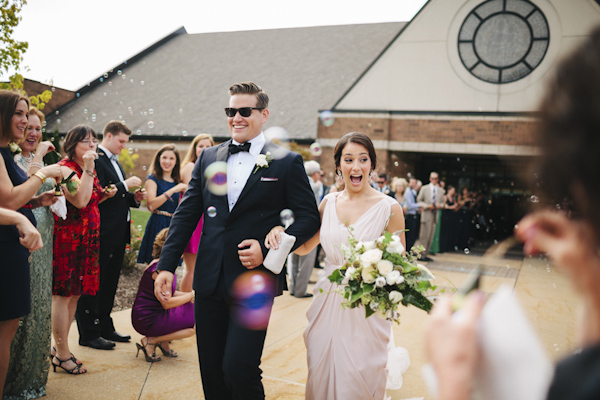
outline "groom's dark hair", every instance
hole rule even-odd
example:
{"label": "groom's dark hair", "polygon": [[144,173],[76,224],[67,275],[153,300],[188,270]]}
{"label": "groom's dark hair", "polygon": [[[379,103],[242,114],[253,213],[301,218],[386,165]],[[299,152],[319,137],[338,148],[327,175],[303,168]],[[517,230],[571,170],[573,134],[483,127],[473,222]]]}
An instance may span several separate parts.
{"label": "groom's dark hair", "polygon": [[229,92],[230,96],[241,94],[253,94],[257,97],[257,102],[256,107],[265,109],[268,108],[269,99],[267,94],[263,91],[261,87],[256,84],[252,82],[243,82],[241,83],[237,83],[233,85],[229,88]]}

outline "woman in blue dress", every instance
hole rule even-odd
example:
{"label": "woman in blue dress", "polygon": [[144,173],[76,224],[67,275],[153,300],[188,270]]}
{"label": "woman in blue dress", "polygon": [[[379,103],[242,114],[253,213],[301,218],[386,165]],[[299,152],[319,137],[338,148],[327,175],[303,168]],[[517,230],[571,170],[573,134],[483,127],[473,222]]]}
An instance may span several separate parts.
{"label": "woman in blue dress", "polygon": [[145,182],[145,187],[147,194],[147,207],[152,213],[147,223],[139,253],[137,263],[148,263],[152,261],[152,250],[155,237],[164,228],[169,227],[172,216],[179,203],[181,197],[187,188],[187,185],[181,182],[180,173],[180,157],[177,148],[172,144],[168,144],[161,147],[155,155],[151,166],[150,173]]}

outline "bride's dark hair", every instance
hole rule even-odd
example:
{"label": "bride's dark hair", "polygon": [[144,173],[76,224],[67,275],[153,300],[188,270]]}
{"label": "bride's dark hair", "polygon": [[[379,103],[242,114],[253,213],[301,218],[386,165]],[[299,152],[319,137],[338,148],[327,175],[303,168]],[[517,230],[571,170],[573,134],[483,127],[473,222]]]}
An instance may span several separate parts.
{"label": "bride's dark hair", "polygon": [[355,143],[360,145],[366,148],[371,162],[371,172],[376,168],[377,162],[376,152],[375,151],[374,146],[371,140],[366,134],[358,132],[350,132],[345,135],[340,139],[336,145],[334,154],[334,158],[336,170],[336,174],[340,173],[339,167],[340,167],[342,151],[348,143]]}

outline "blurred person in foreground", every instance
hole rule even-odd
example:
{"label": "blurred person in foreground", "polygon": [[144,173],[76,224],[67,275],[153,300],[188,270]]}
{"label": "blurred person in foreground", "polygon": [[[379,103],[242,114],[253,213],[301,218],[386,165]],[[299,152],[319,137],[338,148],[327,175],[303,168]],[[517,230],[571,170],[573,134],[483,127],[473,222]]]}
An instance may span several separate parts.
{"label": "blurred person in foreground", "polygon": [[[600,42],[600,28],[596,28],[576,49],[573,54],[559,64],[541,106],[540,144],[542,152],[537,169],[543,192],[542,199],[551,204],[560,203],[565,197],[573,201],[575,219],[552,205],[548,209],[528,215],[515,228],[515,235],[524,242],[524,251],[528,254],[546,253],[559,265],[567,271],[573,285],[583,298],[583,310],[579,325],[581,350],[558,363],[547,397],[551,400],[566,399],[590,400],[600,398],[600,274],[600,208],[600,183],[598,179],[600,142]],[[438,376],[440,400],[470,399],[472,392],[472,384],[478,365],[477,323],[483,304],[481,293],[474,293],[467,301],[461,318],[453,318],[449,298],[444,298],[435,306],[427,327],[426,344],[428,356]]]}

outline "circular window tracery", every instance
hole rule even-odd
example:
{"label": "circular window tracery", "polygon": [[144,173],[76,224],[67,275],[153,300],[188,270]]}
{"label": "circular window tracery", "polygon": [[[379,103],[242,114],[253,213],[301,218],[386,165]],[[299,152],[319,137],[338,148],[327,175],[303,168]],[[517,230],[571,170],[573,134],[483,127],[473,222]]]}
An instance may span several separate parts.
{"label": "circular window tracery", "polygon": [[549,45],[549,28],[546,18],[540,9],[528,0],[488,0],[474,8],[465,19],[459,31],[458,40],[458,51],[462,63],[471,74],[484,81],[499,84],[513,82],[530,74],[543,60]]}

